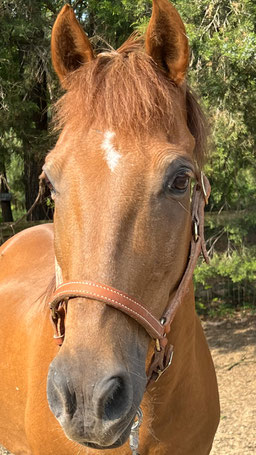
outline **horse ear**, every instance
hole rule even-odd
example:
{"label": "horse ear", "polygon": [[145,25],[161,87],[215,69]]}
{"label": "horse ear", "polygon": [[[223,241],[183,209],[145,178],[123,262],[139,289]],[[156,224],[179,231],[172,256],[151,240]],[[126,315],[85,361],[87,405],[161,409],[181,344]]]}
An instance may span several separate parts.
{"label": "horse ear", "polygon": [[87,36],[78,22],[72,9],[69,5],[65,5],[58,15],[52,30],[51,49],[53,66],[60,80],[63,87],[65,88],[65,79],[68,74],[78,68],[84,63],[90,61],[94,58],[93,50]]}
{"label": "horse ear", "polygon": [[189,61],[189,51],[188,40],[186,36],[186,31],[183,23],[177,11],[171,3],[167,0],[153,0],[153,7],[152,16],[150,20],[146,34],[146,51],[160,67],[166,71],[173,82],[180,86],[185,79]]}

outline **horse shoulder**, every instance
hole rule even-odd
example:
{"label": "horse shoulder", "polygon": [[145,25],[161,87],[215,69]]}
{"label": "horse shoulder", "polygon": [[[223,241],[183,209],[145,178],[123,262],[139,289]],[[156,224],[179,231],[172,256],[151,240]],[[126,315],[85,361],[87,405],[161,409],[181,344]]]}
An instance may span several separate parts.
{"label": "horse shoulder", "polygon": [[24,261],[27,260],[27,266],[32,262],[39,260],[41,256],[50,258],[53,253],[53,224],[45,224],[37,226],[22,231],[9,239],[0,248],[0,277],[1,283],[9,274],[13,277],[13,272],[24,271]]}
{"label": "horse shoulder", "polygon": [[0,326],[0,344],[1,360],[0,369],[1,377],[5,379],[0,382],[0,399],[1,403],[0,420],[0,436],[2,444],[14,453],[31,454],[26,436],[26,409],[36,373],[37,368],[33,367],[35,354],[37,356],[42,367],[45,363],[45,377],[51,358],[47,359],[38,352],[42,333],[49,333],[49,340],[52,336],[49,315],[46,309],[45,294],[49,285],[53,279],[54,274],[53,229],[52,225],[42,225],[25,230],[8,240],[0,249],[0,307],[1,311]]}

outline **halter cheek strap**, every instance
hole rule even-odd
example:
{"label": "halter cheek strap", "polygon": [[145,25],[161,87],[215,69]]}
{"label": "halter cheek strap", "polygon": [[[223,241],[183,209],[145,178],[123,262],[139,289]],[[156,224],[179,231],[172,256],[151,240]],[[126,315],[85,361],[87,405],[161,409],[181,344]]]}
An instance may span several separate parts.
{"label": "halter cheek strap", "polygon": [[155,348],[148,372],[148,384],[158,380],[163,373],[171,364],[173,353],[173,346],[168,345],[167,335],[170,331],[172,322],[187,292],[197,261],[201,250],[207,263],[209,261],[206,250],[204,238],[204,208],[208,200],[210,193],[210,185],[208,179],[201,173],[201,180],[198,179],[193,191],[192,202],[192,235],[189,258],[186,269],[176,292],[173,298],[169,303],[160,321],[141,303],[127,294],[110,286],[104,284],[88,281],[73,281],[60,284],[52,296],[49,303],[51,310],[51,318],[55,332],[54,337],[58,345],[61,346],[65,335],[65,316],[68,302],[75,298],[79,297],[96,300],[113,307],[131,317],[139,323],[155,341]]}

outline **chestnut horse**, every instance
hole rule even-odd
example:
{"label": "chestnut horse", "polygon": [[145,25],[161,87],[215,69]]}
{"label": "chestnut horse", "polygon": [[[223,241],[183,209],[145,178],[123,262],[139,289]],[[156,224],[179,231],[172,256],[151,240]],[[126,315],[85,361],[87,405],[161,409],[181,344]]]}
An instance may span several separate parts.
{"label": "chestnut horse", "polygon": [[[63,8],[54,25],[52,37],[52,61],[65,92],[57,105],[56,124],[62,131],[56,146],[47,156],[42,177],[48,181],[55,203],[54,224],[35,227],[22,232],[5,243],[0,250],[1,337],[0,426],[0,442],[15,455],[69,455],[109,453],[119,455],[129,455],[131,451],[128,440],[138,408],[142,409],[143,419],[139,434],[139,454],[144,455],[209,455],[219,419],[219,405],[216,378],[210,353],[198,318],[195,313],[192,274],[199,247],[203,246],[202,221],[198,233],[191,234],[192,213],[202,215],[202,193],[206,199],[207,180],[199,177],[204,154],[204,122],[200,109],[186,85],[186,75],[189,57],[188,42],[180,16],[168,0],[153,0],[153,13],[144,39],[133,36],[116,51],[103,52],[97,56],[69,6]],[[154,362],[170,364],[170,345],[174,347],[173,362],[156,383],[155,373],[161,372]],[[190,180],[194,177],[197,181],[192,202]],[[62,346],[57,346],[53,339],[54,329],[56,339]],[[52,305],[52,322],[50,318],[49,301]],[[153,365],[151,358],[154,349]]]}

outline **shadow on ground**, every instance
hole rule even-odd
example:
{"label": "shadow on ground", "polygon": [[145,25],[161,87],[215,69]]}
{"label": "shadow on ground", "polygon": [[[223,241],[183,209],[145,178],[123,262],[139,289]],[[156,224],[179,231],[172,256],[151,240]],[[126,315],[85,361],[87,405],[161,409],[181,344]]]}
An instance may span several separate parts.
{"label": "shadow on ground", "polygon": [[238,351],[247,346],[254,346],[256,351],[256,315],[252,314],[245,317],[241,316],[241,318],[230,319],[219,321],[203,321],[204,330],[207,338],[210,349],[214,349],[218,348],[221,353]]}

